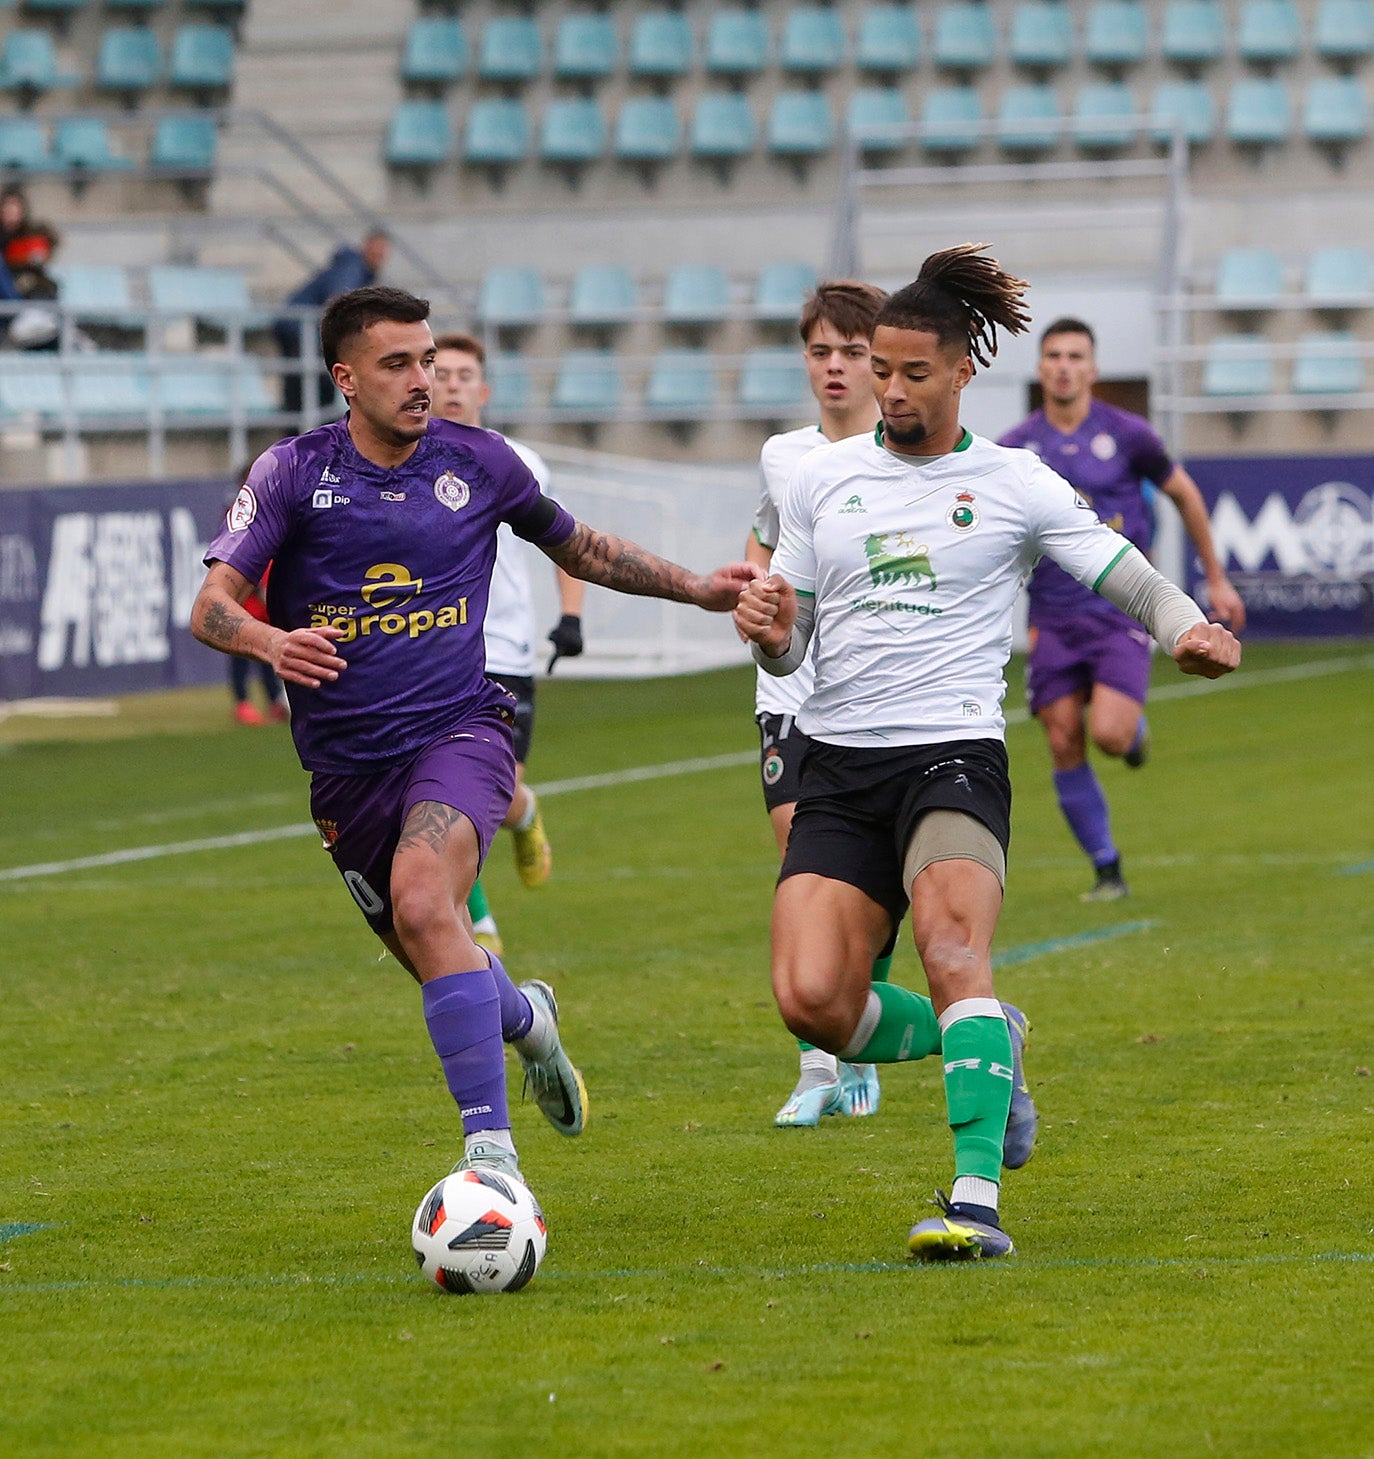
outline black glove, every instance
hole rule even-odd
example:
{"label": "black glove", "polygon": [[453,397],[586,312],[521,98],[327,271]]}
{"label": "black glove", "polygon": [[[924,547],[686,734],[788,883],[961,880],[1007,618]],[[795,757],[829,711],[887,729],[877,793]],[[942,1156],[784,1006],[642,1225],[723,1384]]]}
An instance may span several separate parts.
{"label": "black glove", "polygon": [[551,674],[559,657],[575,657],[583,654],[584,648],[580,616],[564,613],[555,627],[547,636],[554,648],[546,673]]}

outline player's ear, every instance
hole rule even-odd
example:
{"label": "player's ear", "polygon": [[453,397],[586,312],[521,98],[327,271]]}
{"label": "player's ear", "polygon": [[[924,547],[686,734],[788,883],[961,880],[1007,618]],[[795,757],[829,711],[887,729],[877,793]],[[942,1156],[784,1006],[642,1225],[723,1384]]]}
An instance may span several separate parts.
{"label": "player's ear", "polygon": [[974,362],[971,355],[965,354],[956,365],[954,377],[954,387],[956,391],[962,391],[970,382],[976,373]]}
{"label": "player's ear", "polygon": [[356,393],[351,366],[342,361],[336,361],[331,368],[330,372],[335,384],[346,399],[351,399]]}

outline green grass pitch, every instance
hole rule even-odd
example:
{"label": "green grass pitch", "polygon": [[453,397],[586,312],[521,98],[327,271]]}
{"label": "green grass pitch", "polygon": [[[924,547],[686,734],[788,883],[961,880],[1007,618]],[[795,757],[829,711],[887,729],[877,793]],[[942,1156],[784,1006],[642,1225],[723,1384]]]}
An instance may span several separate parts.
{"label": "green grass pitch", "polygon": [[[498,841],[487,880],[514,974],[552,980],[593,1101],[585,1137],[561,1141],[527,1104],[514,1112],[524,1169],[550,1216],[550,1254],[532,1286],[516,1297],[449,1299],[422,1284],[408,1246],[413,1207],[460,1151],[459,1130],[408,979],[377,952],[317,841],[303,836],[0,882],[0,1455],[37,1456],[678,1456],[1341,1456],[1374,1455],[1374,998],[1374,653],[1349,645],[1255,645],[1225,691],[1190,694],[1167,662],[1156,669],[1155,758],[1141,773],[1102,767],[1134,896],[1114,906],[1080,904],[1089,876],[1055,811],[1040,731],[1019,715],[1009,734],[1017,807],[998,990],[1033,1018],[1028,1070],[1044,1117],[1035,1161],[1005,1184],[1004,1213],[1021,1251],[1006,1263],[918,1269],[904,1262],[905,1232],[952,1173],[939,1072],[932,1062],[886,1070],[879,1114],[806,1132],[772,1128],[796,1061],[768,994],[767,928],[774,855],[753,769],[742,763],[548,797],[555,879],[526,893]],[[208,691],[130,702],[117,720],[0,723],[0,869],[304,822],[305,784],[282,731],[231,729],[223,693]],[[532,772],[536,784],[751,749],[750,676],[741,671],[644,685],[546,684]],[[919,977],[908,941],[893,977]]]}

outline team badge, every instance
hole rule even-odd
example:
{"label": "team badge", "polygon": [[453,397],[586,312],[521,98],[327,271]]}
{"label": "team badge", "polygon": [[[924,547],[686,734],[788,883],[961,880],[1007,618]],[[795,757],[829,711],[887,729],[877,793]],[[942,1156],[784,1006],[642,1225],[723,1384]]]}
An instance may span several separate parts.
{"label": "team badge", "polygon": [[960,491],[946,515],[946,521],[957,532],[968,532],[977,527],[980,519],[973,495],[967,491]]}
{"label": "team badge", "polygon": [[762,768],[763,779],[766,785],[771,786],[776,785],[782,777],[785,767],[781,755],[774,749],[768,753],[764,760]]}
{"label": "team badge", "polygon": [[329,819],[321,819],[317,818],[315,823],[320,833],[323,848],[331,851],[339,839],[339,830],[337,821]]}
{"label": "team badge", "polygon": [[1112,460],[1118,454],[1118,446],[1114,437],[1104,432],[1095,436],[1090,443],[1090,450],[1097,459],[1104,462]]}
{"label": "team badge", "polygon": [[471,493],[468,483],[447,470],[435,481],[434,492],[438,501],[451,511],[456,512],[463,508],[469,501]]}
{"label": "team badge", "polygon": [[239,490],[227,514],[227,526],[232,533],[244,530],[255,520],[257,509],[256,497],[250,487],[243,485]]}

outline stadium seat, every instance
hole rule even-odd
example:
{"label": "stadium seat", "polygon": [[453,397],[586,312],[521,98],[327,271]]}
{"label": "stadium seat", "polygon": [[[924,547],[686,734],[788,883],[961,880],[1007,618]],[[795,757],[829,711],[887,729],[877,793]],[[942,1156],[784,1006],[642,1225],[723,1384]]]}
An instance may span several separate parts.
{"label": "stadium seat", "polygon": [[133,167],[132,160],[113,151],[108,124],[102,117],[63,117],[54,124],[53,157],[56,166],[92,173],[123,171]]}
{"label": "stadium seat", "polygon": [[708,265],[681,265],[671,271],[666,279],[663,302],[664,320],[670,323],[693,325],[707,325],[722,322],[730,311],[730,286],[727,276],[720,268]]}
{"label": "stadium seat", "polygon": [[1354,62],[1374,53],[1374,0],[1321,0],[1314,23],[1312,47],[1317,54],[1329,60]]}
{"label": "stadium seat", "polygon": [[463,160],[473,164],[496,166],[519,163],[529,155],[531,130],[528,114],[524,103],[518,99],[484,98],[474,102],[466,119],[463,143]]}
{"label": "stadium seat", "polygon": [[672,99],[653,97],[631,97],[625,101],[618,116],[613,143],[613,153],[622,160],[644,162],[667,161],[676,156],[681,148],[681,126],[676,106]]}
{"label": "stadium seat", "polygon": [[911,119],[904,93],[896,88],[858,88],[851,93],[847,117],[848,135],[863,153],[900,152],[911,139],[910,127]]}
{"label": "stadium seat", "polygon": [[159,400],[163,411],[171,417],[230,416],[236,404],[245,415],[256,416],[274,413],[277,407],[271,397],[262,364],[255,358],[241,359],[236,367],[228,358],[209,355],[197,355],[176,362],[174,368],[149,371],[149,392]]}
{"label": "stadium seat", "polygon": [[1071,58],[1073,42],[1072,22],[1066,0],[1025,0],[1016,9],[1013,15],[1008,47],[1010,59],[1017,65],[1038,70],[1047,70],[1066,66]]}
{"label": "stadium seat", "polygon": [[707,33],[705,61],[707,71],[716,74],[747,75],[765,70],[770,58],[770,42],[765,18],[757,11],[734,10],[716,12],[711,15]]}
{"label": "stadium seat", "polygon": [[636,16],[631,33],[628,68],[631,75],[654,77],[680,77],[690,72],[694,63],[695,48],[691,26],[687,17],[679,11],[651,11]]}
{"label": "stadium seat", "polygon": [[787,412],[805,407],[811,401],[806,372],[799,348],[766,347],[749,350],[745,358],[738,385],[738,402],[741,407],[755,411],[773,410]]}
{"label": "stadium seat", "polygon": [[32,117],[0,117],[0,167],[22,171],[36,172],[46,170],[51,164],[45,127]]}
{"label": "stadium seat", "polygon": [[484,80],[519,82],[531,80],[538,75],[542,65],[542,42],[537,24],[533,18],[526,16],[499,16],[488,20],[482,35],[477,74]]}
{"label": "stadium seat", "polygon": [[133,313],[133,302],[129,274],[125,268],[115,265],[71,264],[53,264],[52,273],[59,287],[59,299],[64,307],[82,319],[105,320],[129,320]]}
{"label": "stadium seat", "polygon": [[0,353],[0,419],[13,420],[37,417],[49,420],[56,420],[65,416],[68,391],[57,359],[53,355],[25,353]]}
{"label": "stadium seat", "polygon": [[1320,77],[1309,82],[1303,113],[1303,130],[1311,141],[1328,144],[1349,144],[1363,139],[1368,131],[1368,101],[1362,82],[1354,77]]}
{"label": "stadium seat", "polygon": [[415,20],[408,31],[401,64],[401,76],[405,82],[446,84],[458,80],[465,74],[470,61],[466,39],[460,21],[452,16],[432,16]]}
{"label": "stadium seat", "polygon": [[618,60],[618,44],[614,21],[610,15],[602,13],[573,12],[563,16],[559,23],[555,39],[553,70],[557,77],[579,79],[601,79],[614,73]]}
{"label": "stadium seat", "polygon": [[49,91],[77,85],[77,77],[59,71],[52,37],[48,32],[35,30],[13,30],[6,38],[0,54],[0,90],[17,93],[25,101]]}
{"label": "stadium seat", "polygon": [[977,147],[981,138],[980,128],[984,120],[980,98],[976,90],[967,86],[934,88],[927,91],[922,107],[920,145],[925,151],[943,155],[958,154]]}
{"label": "stadium seat", "polygon": [[1119,67],[1138,64],[1145,59],[1148,27],[1146,9],[1142,0],[1098,0],[1088,13],[1084,42],[1084,56],[1092,64],[1111,67]]}
{"label": "stadium seat", "polygon": [[73,412],[79,416],[142,417],[147,415],[150,400],[144,355],[95,352],[82,355],[79,368],[71,372],[70,397]]}
{"label": "stadium seat", "polygon": [[913,70],[919,65],[921,50],[921,32],[912,6],[884,5],[867,9],[861,18],[855,47],[855,63],[858,71],[887,75]]}
{"label": "stadium seat", "polygon": [[590,265],[579,269],[574,277],[569,299],[569,315],[574,324],[603,327],[628,323],[634,316],[638,302],[636,285],[628,270],[618,265]]}
{"label": "stadium seat", "polygon": [[1237,145],[1258,146],[1281,143],[1287,140],[1292,127],[1292,106],[1288,82],[1279,78],[1247,78],[1237,81],[1232,87],[1227,115],[1226,128],[1228,138]]}
{"label": "stadium seat", "polygon": [[171,265],[156,265],[149,268],[147,276],[150,300],[155,309],[165,313],[189,315],[204,322],[221,324],[232,317],[247,325],[260,323],[258,318],[246,319],[254,310],[245,275],[241,271],[232,269]]}
{"label": "stadium seat", "polygon": [[997,118],[997,141],[1002,150],[1015,154],[1032,154],[1046,151],[1056,147],[1060,134],[1058,124],[1061,115],[1056,95],[1051,87],[1042,85],[1009,87],[1003,92]]}
{"label": "stadium seat", "polygon": [[1364,362],[1355,338],[1345,331],[1305,335],[1299,342],[1293,371],[1292,386],[1294,393],[1322,395],[1353,394],[1361,392],[1364,386]]}
{"label": "stadium seat", "polygon": [[1214,338],[1210,343],[1204,363],[1202,385],[1203,395],[1215,397],[1240,396],[1265,396],[1274,393],[1274,364],[1267,341],[1258,336],[1237,335]]}
{"label": "stadium seat", "polygon": [[161,74],[162,60],[158,37],[153,31],[142,27],[118,27],[107,30],[102,37],[96,59],[95,82],[97,88],[133,99],[156,84]]}
{"label": "stadium seat", "polygon": [[576,416],[599,415],[617,411],[621,405],[622,387],[620,364],[612,352],[597,350],[573,350],[566,353],[560,363],[553,390],[552,405],[556,410]]}
{"label": "stadium seat", "polygon": [[1308,260],[1305,282],[1305,291],[1309,305],[1315,308],[1327,308],[1347,305],[1353,302],[1367,303],[1374,292],[1374,259],[1366,248],[1359,247],[1331,247],[1316,250]]}
{"label": "stadium seat", "polygon": [[832,8],[789,8],[783,28],[780,51],[780,64],[784,71],[800,74],[820,75],[834,70],[844,64],[847,47],[846,38],[840,18]]}
{"label": "stadium seat", "polygon": [[763,322],[791,324],[795,323],[806,297],[817,285],[816,271],[809,264],[781,262],[766,266],[757,279],[753,300],[753,314]]}
{"label": "stadium seat", "polygon": [[996,56],[996,36],[989,8],[985,4],[957,0],[942,6],[937,15],[932,50],[936,66],[955,71],[976,71],[989,66]]}
{"label": "stadium seat", "polygon": [[1166,60],[1190,66],[1199,66],[1216,61],[1222,54],[1226,21],[1216,0],[1170,0],[1165,15],[1160,52]]}
{"label": "stadium seat", "polygon": [[814,157],[827,151],[833,143],[834,123],[828,99],[823,93],[811,91],[783,91],[775,97],[770,113],[767,132],[768,151],[778,155],[800,158]]}
{"label": "stadium seat", "polygon": [[708,92],[698,98],[691,125],[690,146],[692,154],[702,158],[724,160],[741,157],[752,151],[756,141],[756,124],[748,97],[743,94]]}
{"label": "stadium seat", "polygon": [[1150,111],[1152,136],[1157,145],[1166,146],[1170,144],[1176,127],[1181,124],[1185,140],[1190,145],[1202,145],[1212,140],[1216,130],[1216,112],[1211,93],[1206,84],[1199,80],[1164,81],[1156,87]]}
{"label": "stadium seat", "polygon": [[232,85],[235,55],[233,35],[226,27],[215,25],[194,24],[182,26],[174,37],[169,60],[169,80],[172,87],[200,92],[211,92],[226,89]]}
{"label": "stadium seat", "polygon": [[1237,41],[1237,51],[1241,58],[1252,63],[1273,63],[1292,59],[1298,54],[1301,44],[1301,24],[1294,0],[1246,0],[1241,10]]}
{"label": "stadium seat", "polygon": [[528,409],[533,393],[529,370],[524,360],[514,355],[493,354],[488,356],[485,371],[486,379],[492,391],[488,409],[494,415],[512,417]]}
{"label": "stadium seat", "polygon": [[157,122],[149,152],[149,166],[180,174],[207,173],[213,169],[217,146],[217,134],[213,118],[207,115],[162,116]]}
{"label": "stadium seat", "polygon": [[1125,149],[1131,146],[1137,136],[1137,127],[1132,119],[1139,114],[1130,86],[1119,82],[1097,82],[1084,85],[1077,95],[1074,108],[1074,136],[1077,146],[1086,151],[1100,152]]}
{"label": "stadium seat", "polygon": [[441,100],[408,100],[400,103],[392,115],[385,139],[385,156],[388,163],[398,167],[426,168],[442,164],[452,158],[454,145],[452,125],[447,105]]}
{"label": "stadium seat", "polygon": [[544,288],[540,275],[532,269],[516,267],[497,267],[488,270],[482,279],[477,310],[478,318],[483,324],[498,327],[528,326],[537,323],[545,312]]}
{"label": "stadium seat", "polygon": [[669,349],[658,352],[652,363],[643,404],[654,412],[671,417],[674,412],[681,412],[688,416],[711,410],[717,400],[717,371],[713,358],[707,351],[695,349]]}
{"label": "stadium seat", "polygon": [[607,129],[599,104],[593,98],[564,98],[550,100],[542,118],[539,143],[540,156],[547,162],[573,164],[592,162],[604,155],[607,148]]}
{"label": "stadium seat", "polygon": [[1266,248],[1234,248],[1224,254],[1219,262],[1215,286],[1215,292],[1219,306],[1241,309],[1273,307],[1284,293],[1283,267],[1278,255]]}

